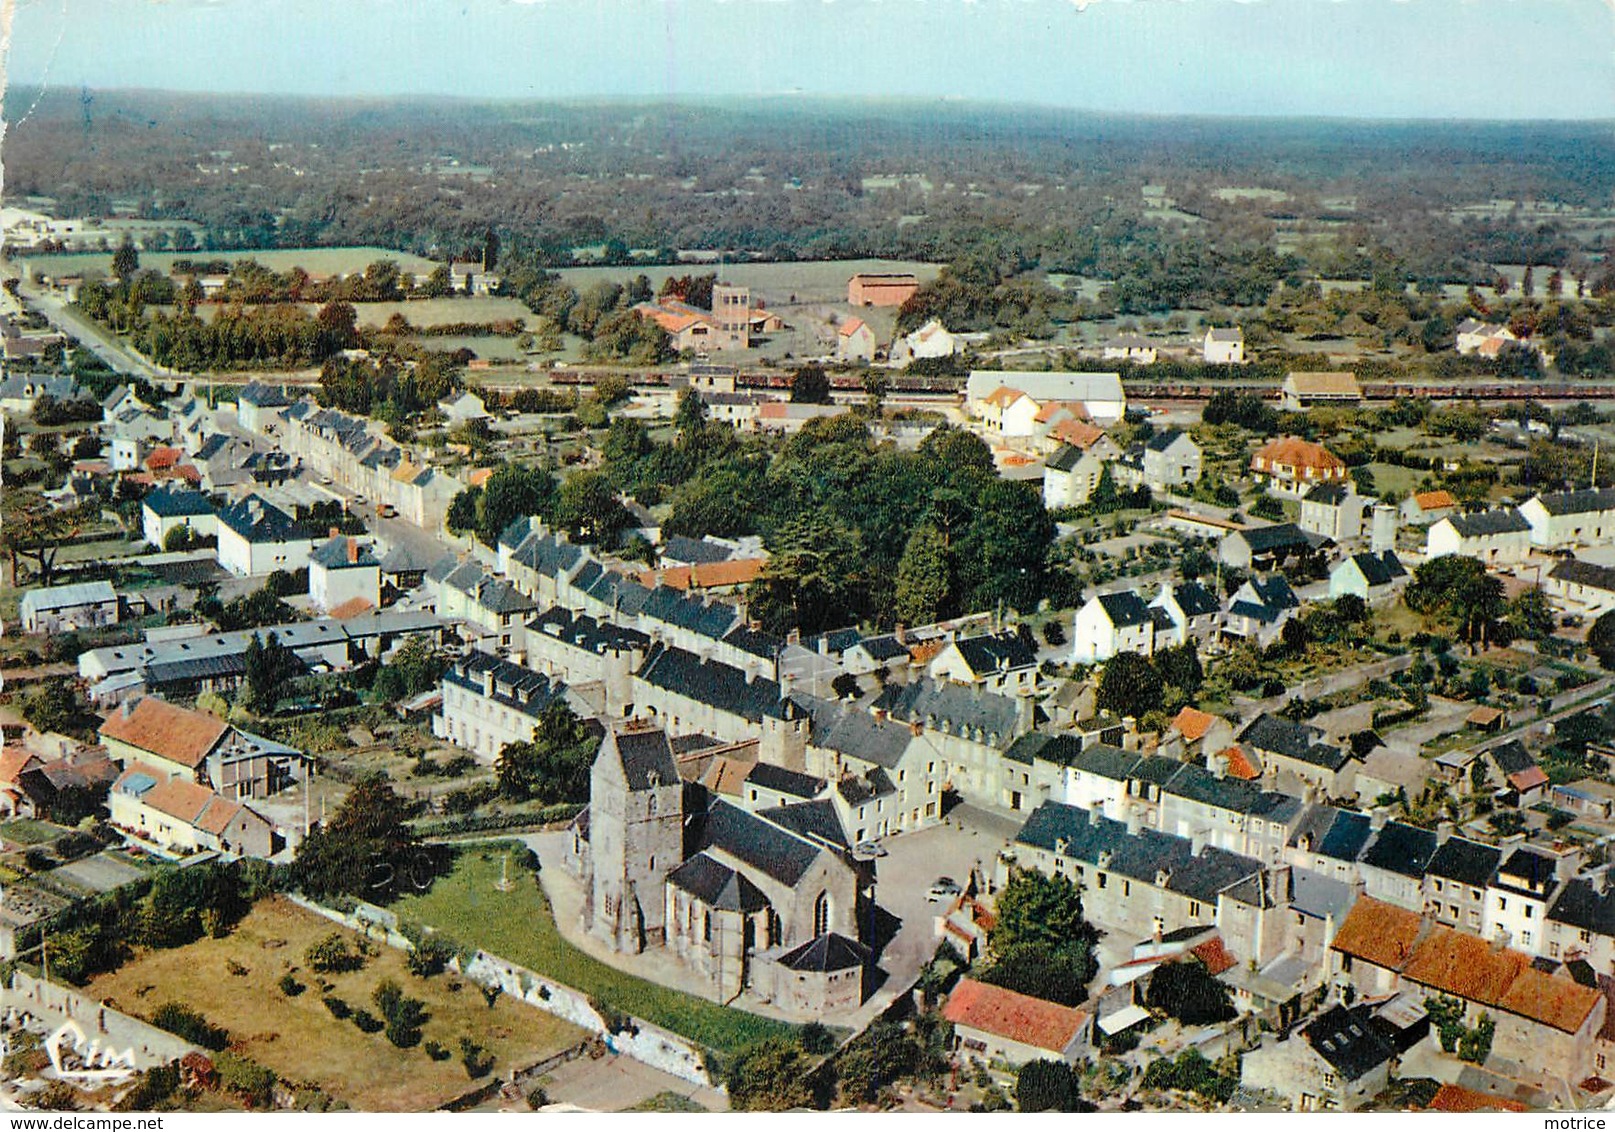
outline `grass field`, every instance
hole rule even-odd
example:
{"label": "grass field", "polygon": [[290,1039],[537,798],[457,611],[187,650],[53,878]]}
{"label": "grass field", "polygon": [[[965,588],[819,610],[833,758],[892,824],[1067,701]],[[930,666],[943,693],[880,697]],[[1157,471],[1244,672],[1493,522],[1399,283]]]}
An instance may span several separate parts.
{"label": "grass field", "polygon": [[[428,272],[436,266],[435,262],[420,256],[376,247],[349,247],[238,251],[142,252],[139,257],[142,268],[167,271],[175,260],[203,261],[253,259],[269,269],[282,272],[298,265],[311,274],[345,273],[362,269],[379,260],[388,259],[395,261],[403,271]],[[27,257],[26,262],[36,273],[67,274],[94,271],[111,274],[111,253],[75,253]]]}
{"label": "grass field", "polygon": [[644,273],[656,290],[669,275],[698,275],[716,272],[720,280],[752,288],[754,302],[760,297],[775,306],[797,303],[832,302],[845,303],[848,278],[859,272],[913,273],[922,281],[936,278],[941,266],[916,262],[866,259],[838,261],[802,261],[722,265],[718,264],[681,264],[676,267],[589,267],[561,269],[558,273],[570,285],[581,289],[601,279],[625,284]]}
{"label": "grass field", "polygon": [[[447,324],[470,323],[485,323],[504,320],[526,320],[529,326],[536,321],[535,316],[518,299],[482,296],[424,299],[395,302],[354,303],[358,325],[370,327],[381,327],[396,313],[401,313],[414,327],[428,327]],[[222,303],[207,303],[196,308],[200,317],[209,321],[226,307]],[[305,303],[302,307],[311,315],[317,313],[319,304]],[[172,314],[177,308],[171,304],[151,308]]]}
{"label": "grass field", "polygon": [[785,1023],[733,1009],[628,975],[595,959],[566,942],[557,929],[551,909],[534,876],[522,873],[511,892],[500,892],[494,887],[500,878],[503,854],[487,850],[462,852],[451,875],[438,879],[428,893],[403,899],[392,907],[401,919],[432,926],[464,945],[473,945],[591,995],[604,1006],[636,1016],[718,1051],[735,1051],[755,1041],[794,1029]]}
{"label": "grass field", "polygon": [[[332,923],[279,898],[261,901],[227,938],[203,940],[184,948],[144,952],[118,970],[93,980],[86,993],[130,1013],[148,1017],[167,1000],[184,1002],[230,1032],[238,1051],[270,1068],[286,1080],[310,1082],[357,1110],[425,1112],[474,1087],[459,1059],[459,1038],[468,1036],[493,1054],[495,1075],[529,1065],[582,1039],[585,1032],[542,1011],[502,998],[489,1007],[477,987],[449,973],[425,980],[408,973],[402,953],[382,945],[361,971],[316,977],[305,969],[304,954],[309,945],[338,929]],[[383,977],[395,980],[407,995],[425,1001],[429,1017],[423,1028],[424,1038],[452,1050],[453,1057],[434,1062],[421,1047],[398,1049],[382,1033],[364,1034],[349,1020],[337,1020],[322,1002],[320,978],[351,1007],[376,1012],[370,996]],[[289,970],[308,989],[293,998],[283,993],[277,982]]]}

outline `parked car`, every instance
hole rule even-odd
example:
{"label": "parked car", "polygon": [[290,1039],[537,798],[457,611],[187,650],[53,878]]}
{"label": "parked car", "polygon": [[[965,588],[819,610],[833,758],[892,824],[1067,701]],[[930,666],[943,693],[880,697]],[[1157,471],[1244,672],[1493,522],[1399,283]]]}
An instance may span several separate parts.
{"label": "parked car", "polygon": [[927,902],[941,902],[950,901],[962,892],[961,886],[952,878],[944,876],[939,877],[927,893]]}
{"label": "parked car", "polygon": [[868,857],[884,857],[888,855],[888,851],[877,842],[871,841],[866,841],[858,844],[853,848],[856,855]]}

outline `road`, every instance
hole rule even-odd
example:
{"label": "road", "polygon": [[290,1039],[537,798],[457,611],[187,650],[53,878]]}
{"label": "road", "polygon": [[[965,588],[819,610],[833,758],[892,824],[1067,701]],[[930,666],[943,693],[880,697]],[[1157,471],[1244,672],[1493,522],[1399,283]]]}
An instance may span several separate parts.
{"label": "road", "polygon": [[170,381],[181,375],[161,370],[119,341],[115,335],[74,311],[63,301],[54,297],[23,291],[29,304],[59,330],[81,343],[117,372],[141,377],[155,381]]}

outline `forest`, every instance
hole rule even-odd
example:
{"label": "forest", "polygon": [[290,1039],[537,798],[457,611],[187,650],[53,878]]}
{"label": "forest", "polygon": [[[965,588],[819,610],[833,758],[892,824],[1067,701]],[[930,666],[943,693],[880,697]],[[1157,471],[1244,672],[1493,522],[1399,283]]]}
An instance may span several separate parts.
{"label": "forest", "polygon": [[1599,124],[1384,123],[1119,117],[1040,109],[850,101],[585,105],[403,100],[385,103],[12,88],[5,100],[40,101],[6,136],[6,203],[46,197],[55,215],[125,215],[200,223],[202,250],[373,244],[432,256],[481,259],[494,232],[506,266],[671,262],[680,250],[703,249],[736,259],[886,257],[988,264],[1002,278],[1037,270],[1113,279],[1124,308],[1248,303],[1303,276],[1490,284],[1495,263],[1536,263],[1608,285],[1610,268],[1601,266],[1615,230],[1605,210],[1615,186],[1615,142]]}

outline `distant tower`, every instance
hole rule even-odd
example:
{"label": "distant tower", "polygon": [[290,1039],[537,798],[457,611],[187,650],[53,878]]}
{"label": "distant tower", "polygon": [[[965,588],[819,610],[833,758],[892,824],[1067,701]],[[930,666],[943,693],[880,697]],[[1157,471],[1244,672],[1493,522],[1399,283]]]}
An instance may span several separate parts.
{"label": "distant tower", "polygon": [[749,345],[750,315],[750,289],[722,283],[714,284],[712,299],[712,313],[718,328],[716,346],[720,349],[746,349]]}
{"label": "distant tower", "polygon": [[1378,554],[1395,549],[1399,517],[1398,508],[1392,504],[1381,502],[1375,505],[1372,512],[1371,541],[1370,548],[1372,552]]}
{"label": "distant tower", "polygon": [[665,877],[683,861],[683,786],[664,730],[609,731],[592,767],[589,831],[592,882],[585,911],[589,931],[615,950],[636,953],[665,942]]}

